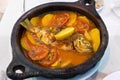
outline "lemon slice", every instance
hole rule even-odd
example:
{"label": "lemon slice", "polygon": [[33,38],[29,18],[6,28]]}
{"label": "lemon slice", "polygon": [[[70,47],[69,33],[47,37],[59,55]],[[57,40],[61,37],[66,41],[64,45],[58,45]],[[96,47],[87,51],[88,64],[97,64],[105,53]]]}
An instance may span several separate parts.
{"label": "lemon slice", "polygon": [[56,40],[61,40],[65,39],[69,37],[74,33],[75,29],[73,27],[69,27],[67,28],[66,28],[62,30],[55,35]]}

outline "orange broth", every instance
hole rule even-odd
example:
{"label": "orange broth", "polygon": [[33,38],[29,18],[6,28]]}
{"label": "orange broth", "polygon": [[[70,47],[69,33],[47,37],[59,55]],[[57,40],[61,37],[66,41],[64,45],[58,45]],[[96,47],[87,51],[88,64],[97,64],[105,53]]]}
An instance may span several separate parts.
{"label": "orange broth", "polygon": [[84,62],[89,59],[92,55],[89,53],[84,54],[80,54],[75,51],[69,51],[59,50],[60,54],[59,55],[61,59],[61,64],[63,64],[70,61],[73,67],[74,66],[75,66]]}

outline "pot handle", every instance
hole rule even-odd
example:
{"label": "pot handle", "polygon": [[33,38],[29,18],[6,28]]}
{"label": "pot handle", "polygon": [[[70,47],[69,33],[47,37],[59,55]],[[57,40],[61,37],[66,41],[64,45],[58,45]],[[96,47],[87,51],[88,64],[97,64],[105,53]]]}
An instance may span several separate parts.
{"label": "pot handle", "polygon": [[74,3],[74,4],[78,6],[79,7],[80,6],[87,10],[89,12],[98,17],[98,16],[95,6],[95,0],[79,0]]}
{"label": "pot handle", "polygon": [[13,57],[13,59],[9,65],[6,71],[7,76],[12,79],[15,80],[19,80],[20,78],[20,80],[31,77],[38,76],[39,75],[40,76],[41,75],[40,71],[38,72],[32,69],[19,61],[18,61],[16,57]]}
{"label": "pot handle", "polygon": [[76,3],[81,4],[87,6],[94,6],[95,8],[95,0],[80,0],[76,1]]}

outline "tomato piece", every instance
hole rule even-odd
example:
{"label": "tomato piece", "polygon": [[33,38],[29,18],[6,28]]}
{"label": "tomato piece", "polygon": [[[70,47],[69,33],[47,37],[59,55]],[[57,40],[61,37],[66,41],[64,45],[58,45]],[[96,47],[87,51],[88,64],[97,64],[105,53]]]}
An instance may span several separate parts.
{"label": "tomato piece", "polygon": [[76,21],[73,26],[75,27],[75,31],[80,33],[84,33],[84,32],[89,30],[90,24],[89,26],[89,21],[81,17],[78,17]]}
{"label": "tomato piece", "polygon": [[58,57],[58,53],[57,49],[51,49],[51,51],[50,51],[48,56],[43,60],[41,61],[41,65],[45,66],[49,66],[57,61]]}
{"label": "tomato piece", "polygon": [[56,13],[54,16],[51,24],[53,25],[51,26],[55,26],[60,27],[64,25],[68,22],[69,18],[69,14],[64,12],[60,12],[62,13]]}
{"label": "tomato piece", "polygon": [[38,46],[33,46],[29,52],[28,53],[29,57],[33,60],[38,61],[43,59],[48,56],[49,50],[49,49],[46,45],[42,44]]}

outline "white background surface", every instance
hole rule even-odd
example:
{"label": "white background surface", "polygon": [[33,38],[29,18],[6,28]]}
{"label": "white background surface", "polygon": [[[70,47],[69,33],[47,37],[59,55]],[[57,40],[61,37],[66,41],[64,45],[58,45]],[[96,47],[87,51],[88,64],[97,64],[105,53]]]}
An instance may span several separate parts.
{"label": "white background surface", "polygon": [[[113,13],[112,9],[115,4],[114,0],[104,0],[104,3],[105,3],[104,6],[103,10],[101,12],[99,12],[100,15],[105,23],[109,33],[109,48],[110,48],[110,54],[109,54],[108,58],[105,64],[104,64],[105,66],[104,67],[100,69],[101,72],[109,74],[110,73],[120,70],[120,17],[118,17]],[[22,7],[23,0],[11,0],[10,2],[12,3],[10,3],[2,19],[1,23],[0,23],[0,71],[6,71],[6,69],[11,60],[12,60],[11,44],[10,43],[11,32],[12,32],[12,29],[15,22],[16,22],[17,19],[23,14],[23,9],[22,9],[23,7]],[[58,0],[25,0],[30,3],[26,3],[26,11],[29,10],[31,8],[39,4],[47,3],[47,2],[54,2],[54,1],[58,1]],[[72,2],[76,1],[76,0],[70,0]],[[65,0],[66,2],[69,2],[69,0]],[[59,1],[64,1],[64,0],[59,0]]]}

